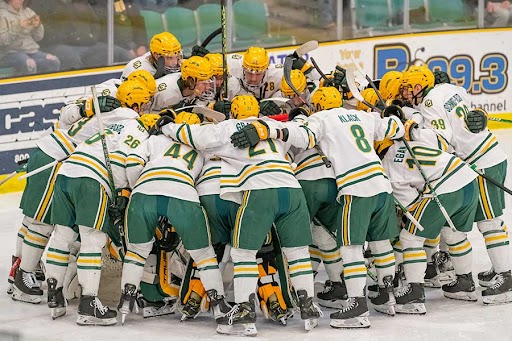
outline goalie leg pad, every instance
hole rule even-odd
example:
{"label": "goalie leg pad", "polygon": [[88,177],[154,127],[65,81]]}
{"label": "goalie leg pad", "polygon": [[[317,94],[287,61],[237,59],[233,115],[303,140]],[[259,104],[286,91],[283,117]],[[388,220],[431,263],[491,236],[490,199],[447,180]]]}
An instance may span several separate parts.
{"label": "goalie leg pad", "polygon": [[281,289],[278,282],[279,280],[276,269],[271,262],[267,261],[258,265],[259,274],[258,279],[258,290],[257,292],[260,304],[260,308],[265,318],[268,319],[286,324],[287,311],[287,307],[283,297]]}

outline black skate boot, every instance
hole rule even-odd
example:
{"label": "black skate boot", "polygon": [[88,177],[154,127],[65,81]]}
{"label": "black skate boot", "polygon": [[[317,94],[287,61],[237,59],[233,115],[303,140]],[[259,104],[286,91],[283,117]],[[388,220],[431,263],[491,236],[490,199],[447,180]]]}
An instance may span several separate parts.
{"label": "black skate boot", "polygon": [[436,263],[434,262],[427,263],[427,265],[426,272],[424,278],[425,283],[424,286],[426,287],[437,288],[441,288],[442,284],[440,280],[440,277],[439,270]]}
{"label": "black skate boot", "polygon": [[128,283],[126,283],[123,290],[122,289],[120,301],[117,307],[118,310],[121,314],[121,321],[124,326],[126,315],[132,312],[135,306],[136,313],[138,313],[137,290],[135,285]]}
{"label": "black skate boot", "polygon": [[180,311],[182,314],[181,321],[183,321],[189,319],[193,319],[197,317],[201,312],[201,307],[203,298],[198,294],[196,292],[192,292],[186,303],[181,307]]}
{"label": "black skate boot", "polygon": [[330,322],[330,326],[334,328],[366,328],[370,327],[370,323],[368,318],[369,314],[367,304],[366,297],[349,297],[347,301],[347,306],[339,311],[330,314],[331,321]]}
{"label": "black skate boot", "polygon": [[41,261],[39,261],[36,267],[35,272],[36,279],[40,282],[46,281],[45,280],[45,270],[44,263]]}
{"label": "black skate boot", "polygon": [[103,326],[115,325],[117,322],[116,318],[117,312],[102,304],[100,300],[95,296],[82,295],[80,299],[78,310],[78,317],[76,321],[77,325],[105,325]]}
{"label": "black skate boot", "polygon": [[52,320],[62,316],[66,314],[67,301],[64,297],[62,290],[64,290],[62,286],[57,289],[57,280],[53,278],[48,278],[47,281],[48,288],[47,297],[47,303],[49,308],[50,308]]}
{"label": "black skate boot", "polygon": [[[392,281],[393,285],[393,289],[396,290],[400,289],[403,285],[402,283],[405,281],[405,276],[402,263],[400,264],[397,271],[395,271],[395,274]],[[367,285],[367,290],[368,298],[374,298],[378,296],[379,294],[379,285],[377,284]]]}
{"label": "black skate boot", "polygon": [[18,267],[15,275],[15,279],[13,284],[13,288],[12,299],[14,300],[36,304],[40,303],[42,298],[43,292],[40,287],[39,283],[36,279],[34,272],[27,272]]}
{"label": "black skate boot", "polygon": [[215,319],[218,322],[217,331],[220,334],[244,336],[255,336],[257,332],[255,325],[256,318],[255,305],[254,301],[255,299],[255,295],[254,293],[249,296],[249,301],[235,304],[230,310],[230,311]]}
{"label": "black skate boot", "polygon": [[166,297],[161,301],[153,302],[146,299],[139,293],[137,299],[137,303],[140,308],[142,308],[143,317],[147,318],[166,315],[173,314],[175,313],[177,306],[177,298]]}
{"label": "black skate boot", "polygon": [[475,285],[472,277],[472,273],[467,273],[469,274],[456,275],[456,279],[449,283],[442,286],[442,288],[445,297],[452,299],[462,300],[476,302],[477,298],[475,291]]}
{"label": "black skate boot", "polygon": [[490,268],[490,269],[483,272],[478,273],[478,278],[480,286],[485,287],[486,287],[490,286],[493,280],[496,275],[496,272],[495,272],[493,267]]}
{"label": "black skate boot", "polygon": [[219,295],[215,289],[211,289],[205,292],[209,300],[214,316],[216,320],[221,318],[223,317],[230,312],[232,308],[226,300],[224,296],[223,295]]}
{"label": "black skate boot", "polygon": [[451,258],[448,252],[444,251],[437,251],[432,257],[433,261],[437,264],[439,271],[439,278],[441,282],[451,281],[455,280],[456,275],[452,263]]}
{"label": "black skate boot", "polygon": [[394,306],[396,303],[393,291],[394,286],[393,281],[393,277],[390,275],[383,278],[383,286],[378,286],[377,296],[373,297],[369,297],[371,302],[374,306],[374,309],[378,312],[392,316],[395,316],[395,311]]}
{"label": "black skate boot", "polygon": [[300,305],[301,319],[305,321],[305,330],[309,331],[317,327],[318,323],[318,318],[323,315],[319,308],[315,305],[313,301],[313,297],[308,297],[306,290],[298,290],[297,295]]}
{"label": "black skate boot", "polygon": [[8,278],[8,281],[7,294],[11,295],[13,292],[13,286],[16,272],[19,267],[21,262],[21,258],[13,255],[12,258],[12,263]]}
{"label": "black skate boot", "polygon": [[324,307],[338,309],[342,309],[345,304],[348,298],[347,291],[343,278],[341,282],[335,282],[328,280],[325,282],[324,289],[322,292],[317,293],[318,304]]}
{"label": "black skate boot", "polygon": [[501,304],[508,303],[512,302],[512,283],[511,270],[501,273],[497,273],[490,287],[482,291],[483,301],[484,304]]}
{"label": "black skate boot", "polygon": [[411,314],[418,314],[422,315],[426,313],[425,302],[424,288],[423,283],[410,283],[399,290],[395,292],[395,297],[396,301],[395,310],[396,313]]}

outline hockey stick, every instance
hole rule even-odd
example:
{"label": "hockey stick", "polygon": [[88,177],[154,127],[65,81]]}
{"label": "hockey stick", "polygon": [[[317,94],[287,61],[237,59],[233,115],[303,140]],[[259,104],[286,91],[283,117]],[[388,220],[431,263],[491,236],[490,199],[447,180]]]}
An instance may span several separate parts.
{"label": "hockey stick", "polygon": [[319,47],[319,43],[315,40],[311,40],[311,41],[306,42],[297,48],[291,55],[295,58],[299,58],[308,53],[318,48]]}
{"label": "hockey stick", "polygon": [[506,123],[512,123],[512,120],[497,118],[498,117],[493,117],[489,116],[488,119],[488,120],[497,122]]}
{"label": "hockey stick", "polygon": [[228,86],[227,81],[228,77],[227,62],[227,34],[226,11],[226,0],[221,0],[221,19],[222,41],[222,46],[223,68],[223,83],[222,94],[221,99],[228,97]]}
{"label": "hockey stick", "polygon": [[378,90],[373,81],[362,69],[358,63],[357,64],[353,57],[351,53],[350,55],[350,58],[353,64],[356,68],[359,73],[368,81],[370,85],[375,91],[380,101],[385,105],[385,102],[382,97],[379,90]]}
{"label": "hockey stick", "polygon": [[397,206],[399,206],[405,216],[421,231],[425,230],[424,229],[423,226],[419,223],[409,211],[395,198],[394,201]]}
{"label": "hockey stick", "polygon": [[[291,74],[292,66],[293,62],[292,57],[288,56],[285,58],[284,67],[283,65],[284,70],[283,72],[286,83],[288,84],[293,91],[303,102],[312,112],[313,110],[311,104],[306,102],[302,97],[300,92],[296,89],[291,80]],[[327,168],[331,168],[332,164],[331,163],[318,145],[313,146],[317,151],[322,160],[322,161]]]}
{"label": "hockey stick", "polygon": [[313,65],[320,75],[325,81],[324,86],[331,86],[334,84],[332,79],[328,79],[326,75],[321,70],[316,62],[312,56],[310,59]]}
{"label": "hockey stick", "polygon": [[55,160],[52,162],[38,168],[34,170],[19,177],[18,180],[22,180],[29,177],[37,174],[45,170],[54,166],[60,162],[64,161],[66,159],[61,159],[63,160]]}
{"label": "hockey stick", "polygon": [[223,31],[222,26],[211,33],[210,34],[206,39],[202,42],[201,47],[206,48],[206,47],[217,35],[222,33]]}
{"label": "hockey stick", "polygon": [[23,159],[25,160],[20,161],[17,163],[19,167],[14,171],[7,176],[6,178],[1,181],[0,182],[0,186],[2,185],[12,178],[17,174],[21,172],[26,171],[28,159]]}
{"label": "hockey stick", "polygon": [[214,123],[218,123],[225,120],[226,116],[222,113],[202,106],[195,106],[193,110],[194,113],[200,114],[214,121]]}
{"label": "hockey stick", "polygon": [[511,195],[512,195],[512,190],[506,187],[495,180],[487,176],[483,173],[476,169],[475,165],[469,165],[468,163],[468,166],[480,176],[489,182],[493,185],[501,189],[505,192]]}
{"label": "hockey stick", "polygon": [[354,98],[355,98],[366,105],[367,106],[377,112],[381,114],[382,110],[371,104],[364,99],[355,83],[355,75],[354,68],[350,66],[346,68],[346,76],[347,84]]}

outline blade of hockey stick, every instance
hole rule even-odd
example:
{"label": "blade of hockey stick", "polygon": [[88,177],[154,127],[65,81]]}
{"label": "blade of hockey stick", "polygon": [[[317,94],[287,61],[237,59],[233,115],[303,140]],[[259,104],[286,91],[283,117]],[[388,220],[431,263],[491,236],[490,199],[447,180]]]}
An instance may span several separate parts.
{"label": "blade of hockey stick", "polygon": [[381,95],[379,90],[375,85],[375,84],[371,78],[365,72],[360,66],[358,62],[357,64],[352,55],[353,54],[350,54],[350,58],[353,64],[356,68],[359,73],[368,81],[370,85],[375,91],[379,99],[382,103],[386,103],[383,99]]}
{"label": "blade of hockey stick", "polygon": [[355,98],[363,103],[377,112],[381,113],[381,110],[368,102],[364,99],[355,83],[355,71],[353,67],[354,66],[350,66],[346,68],[346,74],[347,84],[354,98]]}
{"label": "blade of hockey stick", "polygon": [[314,40],[313,40],[306,42],[297,48],[294,53],[297,57],[301,57],[306,54],[318,48],[320,46],[319,45],[318,41]]}
{"label": "blade of hockey stick", "polygon": [[201,106],[196,106],[192,111],[195,113],[200,114],[206,117],[211,119],[216,123],[220,122],[225,120],[225,116],[223,113]]}

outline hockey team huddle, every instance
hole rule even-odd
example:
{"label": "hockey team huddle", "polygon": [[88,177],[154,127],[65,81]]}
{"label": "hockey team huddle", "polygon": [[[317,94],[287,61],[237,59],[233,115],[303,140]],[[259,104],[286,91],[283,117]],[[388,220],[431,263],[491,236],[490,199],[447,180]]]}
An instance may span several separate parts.
{"label": "hockey team huddle", "polygon": [[[290,54],[291,71],[281,65],[270,65],[266,49],[252,46],[244,54],[225,57],[195,45],[191,57],[185,59],[179,41],[167,31],[153,36],[148,54],[128,62],[121,77],[97,85],[90,97],[63,106],[59,120],[39,141],[27,164],[28,180],[21,202],[23,217],[9,279],[9,293],[15,301],[41,303],[41,281],[47,280],[47,303],[54,320],[66,313],[68,299],[79,297],[77,325],[114,325],[118,312],[102,304],[98,297],[104,251],[122,263],[121,295],[117,309],[124,320],[140,309],[145,317],[181,312],[183,321],[212,310],[219,334],[256,335],[256,304],[265,318],[283,324],[296,312],[308,331],[316,327],[323,313],[318,306],[331,307],[330,326],[336,328],[365,328],[370,326],[367,296],[376,311],[386,314],[426,314],[424,286],[440,288],[448,299],[478,301],[472,273],[472,247],[466,236],[475,222],[484,239],[492,269],[478,274],[484,305],[512,302],[512,283],[507,229],[502,219],[505,192],[493,183],[503,185],[507,170],[506,156],[496,137],[487,128],[487,112],[472,108],[466,89],[451,84],[447,74],[414,65],[403,72],[391,71],[359,94],[350,73],[338,66],[326,76],[297,53]],[[315,298],[314,279],[319,263],[323,263],[329,280]],[[45,248],[47,252],[43,273],[39,264]],[[376,283],[367,286],[368,274]]]}

